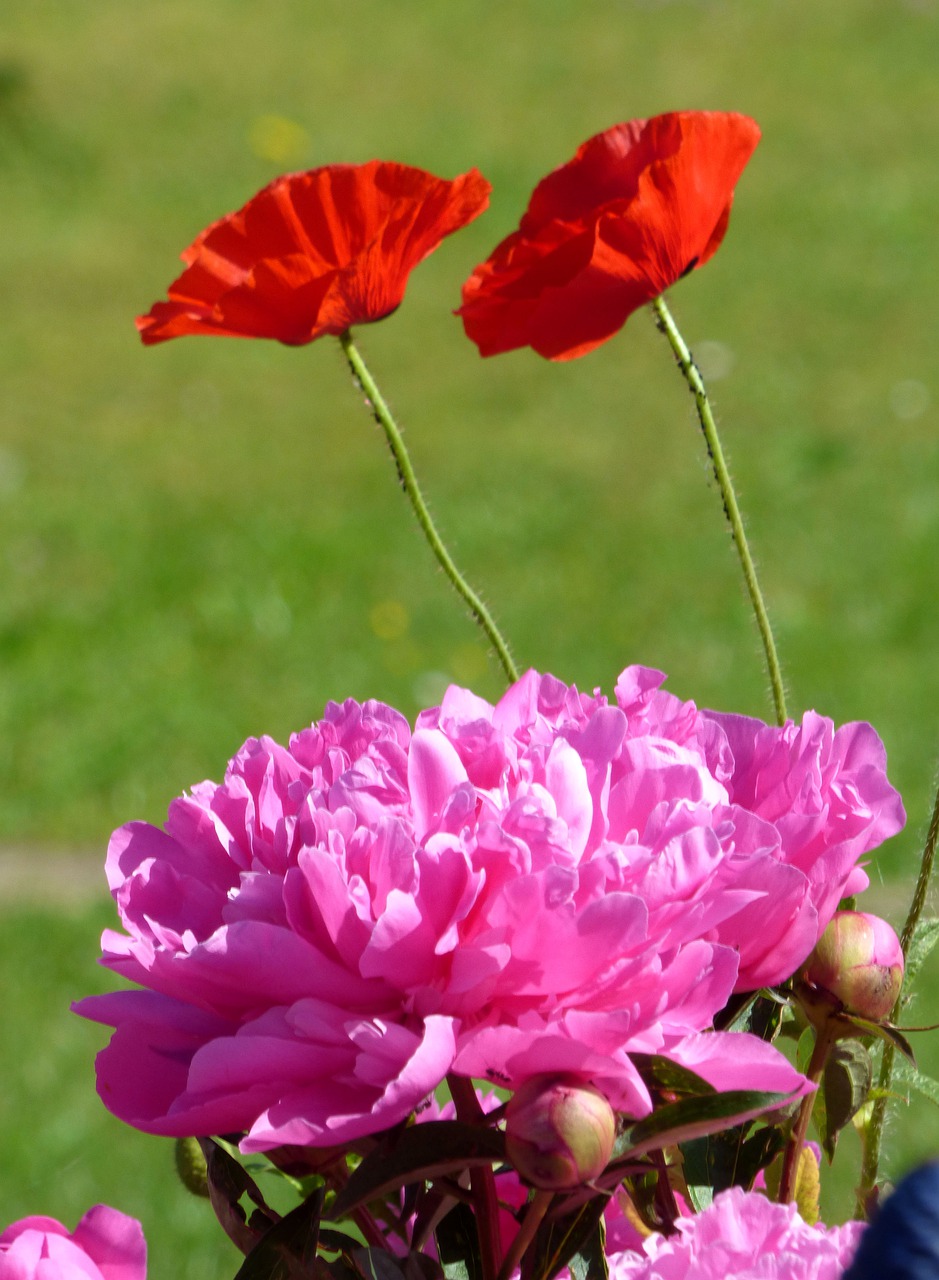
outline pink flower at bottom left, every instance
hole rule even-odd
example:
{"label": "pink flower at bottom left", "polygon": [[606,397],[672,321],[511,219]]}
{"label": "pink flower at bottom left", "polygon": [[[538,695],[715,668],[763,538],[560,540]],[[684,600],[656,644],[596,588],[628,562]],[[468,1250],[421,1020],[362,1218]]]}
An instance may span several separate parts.
{"label": "pink flower at bottom left", "polygon": [[143,1229],[137,1220],[107,1205],[97,1205],[84,1214],[73,1232],[54,1219],[42,1216],[31,1216],[14,1222],[0,1234],[0,1280],[146,1280],[147,1252]]}

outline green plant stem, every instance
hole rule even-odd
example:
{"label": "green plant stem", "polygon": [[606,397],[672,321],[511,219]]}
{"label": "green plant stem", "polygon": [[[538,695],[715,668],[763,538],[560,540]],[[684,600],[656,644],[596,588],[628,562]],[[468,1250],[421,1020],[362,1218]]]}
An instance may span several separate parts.
{"label": "green plant stem", "polygon": [[509,1248],[499,1272],[498,1280],[510,1280],[514,1271],[520,1267],[521,1261],[527,1249],[533,1240],[542,1221],[554,1198],[554,1193],[546,1190],[536,1190],[534,1195],[526,1210],[518,1231]]}
{"label": "green plant stem", "polygon": [[784,724],[787,718],[783,679],[770,623],[747,540],[733,485],[724,457],[714,417],[702,377],[663,297],[659,296],[652,303],[657,325],[669,342],[676,360],[694,399],[699,420],[722,499],[725,514],[729,523],[763,646],[778,725]]}
{"label": "green plant stem", "polygon": [[[785,1151],[778,1195],[779,1202],[785,1204],[792,1200],[796,1193],[800,1159],[805,1142],[817,1092],[813,1091],[802,1099],[799,1111]],[[813,1083],[819,1086],[829,1053],[837,1037],[827,1025],[820,1030],[816,1029],[816,1037],[806,1076]]]}
{"label": "green plant stem", "polygon": [[[496,1280],[502,1259],[498,1206],[493,1169],[487,1165],[470,1169],[470,1187],[481,1253],[480,1266],[482,1280]],[[447,1076],[447,1082],[459,1121],[469,1124],[483,1124],[486,1118],[478,1099],[471,1079],[452,1073]]]}
{"label": "green plant stem", "polygon": [[[894,1045],[884,1043],[878,1081],[878,1096],[873,1102],[870,1120],[866,1130],[860,1179],[857,1194],[857,1217],[866,1219],[868,1199],[876,1184],[880,1162],[882,1139],[895,1056]],[[934,864],[936,848],[939,837],[939,786],[938,788],[921,860],[917,882],[905,924],[901,936],[901,947],[906,958],[925,904]],[[903,987],[891,1015],[891,1021],[897,1023],[906,995]]]}
{"label": "green plant stem", "polygon": [[494,648],[510,684],[518,679],[518,672],[506,643],[488,609],[458,569],[437,530],[424,500],[400,430],[361,355],[355,346],[350,332],[346,331],[338,337],[353,374],[367,397],[376,421],[384,432],[393,457],[400,483],[411,504],[425,538],[442,569],[458,594],[463,600]]}

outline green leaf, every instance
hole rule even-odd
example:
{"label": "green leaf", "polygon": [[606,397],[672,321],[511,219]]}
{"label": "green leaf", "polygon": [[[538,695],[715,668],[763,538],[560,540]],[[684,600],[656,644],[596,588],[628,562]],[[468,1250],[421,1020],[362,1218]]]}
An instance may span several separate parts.
{"label": "green leaf", "polygon": [[572,1255],[567,1264],[573,1280],[609,1280],[609,1268],[606,1256],[606,1236],[604,1219],[601,1215],[595,1229],[576,1253]]}
{"label": "green leaf", "polygon": [[482,1268],[479,1253],[478,1231],[475,1217],[468,1204],[458,1203],[438,1224],[434,1233],[438,1254],[446,1280],[482,1280]]}
{"label": "green leaf", "polygon": [[[207,1138],[199,1138],[199,1144],[205,1157],[208,1192],[213,1209],[221,1225],[238,1248],[245,1254],[249,1254],[266,1230],[278,1220],[278,1215],[268,1207],[259,1188],[240,1164],[217,1143]],[[258,1212],[254,1213],[250,1223],[240,1201],[244,1194],[258,1207]]]}
{"label": "green leaf", "polygon": [[[766,1091],[735,1090],[699,1097],[692,1097],[659,1107],[650,1116],[626,1129],[624,1148],[625,1154],[631,1157],[722,1131],[771,1111],[777,1110],[794,1100],[792,1095]],[[607,1174],[597,1182],[607,1184]]]}
{"label": "green leaf", "polygon": [[[522,1259],[521,1280],[550,1280],[578,1254],[584,1251],[588,1257],[596,1253],[596,1233],[600,1230],[604,1210],[610,1197],[604,1195],[595,1195],[572,1212],[558,1217],[547,1216],[541,1223],[532,1242]],[[599,1273],[593,1271],[590,1276],[599,1279]]]}
{"label": "green leaf", "polygon": [[320,1188],[268,1230],[249,1253],[234,1280],[310,1280],[315,1268],[320,1218],[325,1192]]}
{"label": "green leaf", "polygon": [[890,1023],[870,1021],[857,1015],[844,1013],[839,1015],[840,1021],[845,1022],[856,1028],[862,1034],[876,1037],[891,1045],[898,1050],[915,1065],[915,1057],[911,1046],[901,1031]]}
{"label": "green leaf", "polygon": [[919,920],[914,932],[907,953],[905,963],[905,987],[909,987],[915,979],[918,972],[923,963],[939,941],[939,919]]}
{"label": "green leaf", "polygon": [[818,1125],[821,1141],[829,1160],[833,1159],[838,1135],[867,1100],[872,1083],[873,1074],[870,1053],[858,1040],[848,1039],[834,1045],[825,1064],[821,1091],[824,1101]]}
{"label": "green leaf", "polygon": [[699,1212],[710,1204],[715,1194],[732,1186],[742,1186],[749,1189],[760,1170],[765,1169],[785,1146],[785,1136],[778,1127],[770,1125],[760,1127],[748,1137],[752,1124],[748,1123],[713,1135],[692,1140],[682,1144],[683,1168],[689,1195],[695,1210]]}
{"label": "green leaf", "polygon": [[347,1216],[353,1210],[371,1200],[381,1198],[414,1181],[428,1181],[446,1174],[502,1161],[506,1155],[504,1134],[492,1128],[464,1124],[457,1121],[427,1121],[387,1135],[356,1169],[333,1206],[331,1217],[337,1220]]}
{"label": "green leaf", "polygon": [[808,1071],[809,1064],[814,1050],[817,1034],[813,1026],[809,1025],[803,1031],[797,1041],[795,1058],[797,1070],[804,1074]]}
{"label": "green leaf", "polygon": [[895,1075],[898,1081],[915,1090],[922,1096],[939,1106],[939,1082],[926,1075],[910,1064],[900,1059],[895,1063]]}
{"label": "green leaf", "polygon": [[667,1058],[654,1055],[635,1053],[629,1056],[650,1092],[659,1095],[682,1095],[699,1096],[718,1092],[711,1084],[689,1069]]}
{"label": "green leaf", "polygon": [[768,1042],[775,1040],[783,1014],[789,1002],[770,990],[761,990],[742,997],[734,997],[727,1007],[715,1020],[715,1025],[718,1029],[751,1033]]}
{"label": "green leaf", "polygon": [[833,1149],[826,1146],[826,1136],[828,1132],[828,1124],[824,1090],[820,1087],[815,1095],[811,1117],[811,1124],[820,1144],[825,1151],[830,1165],[833,1158]]}

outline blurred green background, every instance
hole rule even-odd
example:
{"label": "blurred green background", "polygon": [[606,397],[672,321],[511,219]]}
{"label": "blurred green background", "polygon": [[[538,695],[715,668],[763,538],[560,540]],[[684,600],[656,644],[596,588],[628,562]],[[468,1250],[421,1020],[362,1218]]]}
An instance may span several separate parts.
{"label": "blurred green background", "polygon": [[[103,1036],[64,1013],[69,999],[109,985],[94,965],[98,931],[113,919],[104,887],[88,893],[111,828],[135,816],[160,821],[173,794],[222,770],[245,736],[265,731],[281,738],[318,716],[326,699],[383,697],[411,715],[454,679],[495,698],[501,678],[420,541],[381,442],[331,340],[297,350],[269,343],[190,339],[145,351],[132,327],[179,271],[178,255],[201,228],[282,171],[337,161],[395,158],[448,176],[477,165],[495,185],[490,211],[417,269],[399,313],[357,336],[398,415],[439,524],[511,639],[518,661],[609,692],[622,666],[638,661],[667,670],[671,690],[704,705],[771,716],[757,640],[686,391],[648,314],[587,359],[554,366],[526,351],[482,362],[452,314],[463,278],[516,223],[534,183],[589,135],[617,121],[676,108],[739,109],[759,120],[765,137],[740,184],[728,238],[714,261],[674,289],[670,302],[709,379],[777,632],[794,714],[808,708],[877,725],[911,821],[872,867],[884,912],[901,921],[928,814],[937,744],[939,532],[936,332],[939,8],[935,0],[527,0],[499,4],[452,0],[161,0],[157,3],[4,0],[0,30],[0,841],[0,950],[6,1017],[0,1053],[0,1209],[4,1222],[31,1211],[73,1219],[98,1198],[145,1218],[155,1278],[231,1276],[237,1260],[198,1204],[176,1190],[166,1145],[122,1129],[93,1096],[91,1059]],[[939,1123],[920,1101],[890,1133],[895,1168],[939,1149]],[[939,1020],[936,999],[920,1001],[914,1021]],[[852,1168],[830,1192],[843,1210]]]}

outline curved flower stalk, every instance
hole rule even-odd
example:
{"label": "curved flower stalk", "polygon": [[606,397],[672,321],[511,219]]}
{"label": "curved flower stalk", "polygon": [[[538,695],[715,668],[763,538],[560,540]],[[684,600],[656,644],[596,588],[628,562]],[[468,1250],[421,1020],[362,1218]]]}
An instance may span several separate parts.
{"label": "curved flower stalk", "polygon": [[441,241],[479,215],[487,207],[490,185],[475,169],[450,181],[402,164],[374,161],[361,165],[333,165],[277,178],[241,208],[208,226],[182,255],[187,269],[169,287],[167,301],[158,302],[136,322],[142,340],[147,346],[185,335],[215,335],[274,339],[295,347],[327,335],[338,337],[354,378],[365,393],[391,450],[397,473],[431,551],[491,643],[509,681],[518,676],[507,645],[485,604],[456,566],[430,516],[400,431],[351,336],[352,327],[385,319],[401,304],[411,270],[439,246]]}
{"label": "curved flower stalk", "polygon": [[620,1112],[643,1117],[652,1105],[631,1053],[666,1055],[720,1089],[798,1090],[803,1081],[773,1048],[752,1036],[707,1030],[732,993],[784,980],[805,960],[842,895],[866,881],[857,861],[902,825],[902,808],[883,771],[883,749],[869,725],[834,726],[817,715],[778,731],[757,721],[702,712],[660,689],[662,673],[634,667],[622,672],[613,703],[530,671],[494,706],[456,686],[411,729],[401,715],[381,703],[329,705],[322,720],[281,746],[269,739],[249,740],[232,761],[223,784],[202,783],[172,804],[164,830],[134,822],[114,833],[108,855],[108,879],[126,932],[104,934],[104,964],[143,988],[82,1000],[77,1011],[116,1029],[98,1060],[98,1092],[114,1114],[145,1131],[175,1135],[246,1132],[243,1149],[345,1143],[402,1121],[449,1073],[517,1088],[532,1076],[555,1073],[592,1082]]}
{"label": "curved flower stalk", "polygon": [[562,361],[586,354],[618,332],[633,312],[649,302],[692,394],[763,645],[778,724],[787,719],[783,679],[770,622],[703,380],[664,300],[664,291],[715,255],[727,229],[735,187],[760,138],[760,129],[752,119],[738,113],[685,111],[616,125],[582,143],[573,159],[546,176],[535,189],[518,230],[501,242],[464,284],[461,314],[467,334],[486,357],[528,345],[545,358]]}

